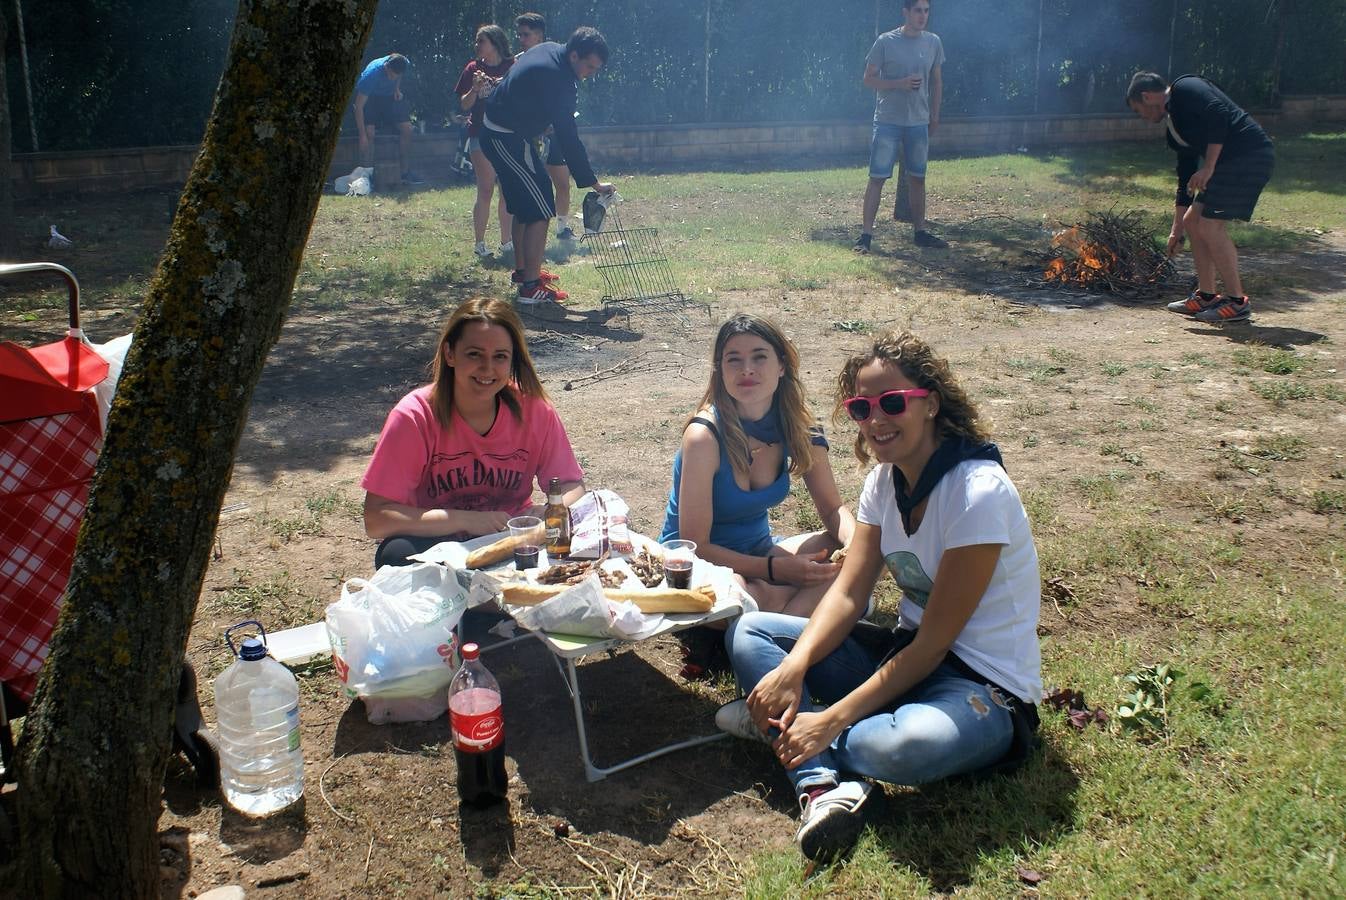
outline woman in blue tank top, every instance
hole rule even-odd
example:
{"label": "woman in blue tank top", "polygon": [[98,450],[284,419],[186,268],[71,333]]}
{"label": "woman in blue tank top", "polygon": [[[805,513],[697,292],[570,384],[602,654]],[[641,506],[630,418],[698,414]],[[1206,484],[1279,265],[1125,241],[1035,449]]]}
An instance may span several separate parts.
{"label": "woman in blue tank top", "polygon": [[[673,466],[672,485],[661,540],[680,538],[697,542],[697,556],[736,571],[761,609],[807,617],[841,568],[829,556],[849,542],[856,520],[842,503],[827,455],[827,443],[810,410],[799,375],[798,351],[772,321],[741,313],[724,322],[714,344],[712,377],[696,412],[688,421]],[[791,476],[802,477],[825,530],[782,539],[771,535],[769,511],[788,496]]]}

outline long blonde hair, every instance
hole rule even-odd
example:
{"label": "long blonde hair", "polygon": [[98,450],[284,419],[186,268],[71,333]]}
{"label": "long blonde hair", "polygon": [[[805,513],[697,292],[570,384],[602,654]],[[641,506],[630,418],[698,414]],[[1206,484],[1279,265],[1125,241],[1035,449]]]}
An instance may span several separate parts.
{"label": "long blonde hair", "polygon": [[448,428],[452,417],[454,370],[444,359],[444,347],[456,344],[468,324],[475,323],[501,326],[510,334],[512,347],[510,384],[502,388],[498,396],[516,418],[521,420],[522,412],[517,394],[546,400],[547,396],[535,369],[524,338],[524,326],[512,306],[507,302],[494,298],[478,297],[466,301],[454,310],[440,331],[430,369],[432,386],[430,404],[441,427]]}
{"label": "long blonde hair", "polygon": [[722,357],[726,343],[734,337],[747,334],[761,338],[773,348],[784,368],[773,402],[780,410],[782,430],[790,460],[790,475],[801,477],[812,468],[813,462],[810,428],[816,423],[799,376],[799,356],[795,347],[774,323],[767,319],[746,314],[735,314],[720,327],[713,349],[711,378],[699,407],[714,406],[720,426],[720,436],[734,471],[745,473],[749,471],[751,460],[746,436],[733,399],[727,390],[722,372]]}
{"label": "long blonde hair", "polygon": [[[888,362],[897,368],[918,387],[927,389],[939,396],[938,411],[934,422],[941,440],[948,435],[958,435],[978,443],[989,441],[989,428],[974,404],[953,375],[946,360],[935,356],[932,348],[922,340],[909,332],[888,331],[878,336],[869,349],[848,359],[839,375],[832,419],[837,424],[851,421],[844,410],[843,401],[857,394],[856,384],[859,370],[877,360]],[[861,464],[866,464],[871,460],[864,437],[857,433],[853,450]]]}

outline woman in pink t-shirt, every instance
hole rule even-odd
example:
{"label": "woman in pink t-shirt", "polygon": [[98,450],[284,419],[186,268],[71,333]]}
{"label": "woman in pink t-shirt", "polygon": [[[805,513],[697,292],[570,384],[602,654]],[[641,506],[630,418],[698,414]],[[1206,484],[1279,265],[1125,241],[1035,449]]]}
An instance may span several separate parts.
{"label": "woman in pink t-shirt", "polygon": [[367,535],[380,540],[375,565],[406,565],[408,555],[421,552],[443,540],[460,539],[502,531],[510,517],[540,510],[531,503],[534,484],[544,491],[551,478],[559,478],[569,504],[583,494],[583,475],[557,413],[548,400],[525,344],[522,323],[508,302],[487,298],[467,300],[454,311],[440,333],[431,367],[432,383],[406,394],[389,415],[361,484],[365,488],[364,521]]}

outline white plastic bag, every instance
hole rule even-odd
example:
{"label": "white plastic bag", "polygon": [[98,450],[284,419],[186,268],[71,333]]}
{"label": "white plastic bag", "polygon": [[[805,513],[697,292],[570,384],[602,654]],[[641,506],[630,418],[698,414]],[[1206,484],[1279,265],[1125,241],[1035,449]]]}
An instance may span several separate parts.
{"label": "white plastic bag", "polygon": [[[430,563],[402,567],[383,566],[371,579],[354,578],[343,584],[341,600],[328,606],[325,617],[336,671],[349,696],[365,698],[369,720],[377,725],[387,721],[423,721],[445,713],[446,706],[440,702],[453,675],[454,630],[467,606],[467,596],[452,568]],[[424,700],[428,703],[383,704],[395,700]]]}
{"label": "white plastic bag", "polygon": [[93,348],[109,365],[108,378],[93,387],[104,434],[106,434],[107,420],[125,359],[131,345],[133,334],[127,334],[103,344],[93,344]]}
{"label": "white plastic bag", "polygon": [[352,195],[352,187],[354,182],[365,179],[365,187],[363,191],[356,190],[356,194],[369,194],[374,172],[374,167],[356,166],[349,175],[337,177],[334,181],[334,193],[345,195]]}

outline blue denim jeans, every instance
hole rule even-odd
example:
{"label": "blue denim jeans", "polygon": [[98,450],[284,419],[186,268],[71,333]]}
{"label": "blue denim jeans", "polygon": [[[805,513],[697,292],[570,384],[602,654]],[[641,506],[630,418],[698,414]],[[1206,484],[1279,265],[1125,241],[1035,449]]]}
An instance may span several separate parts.
{"label": "blue denim jeans", "polygon": [[[842,771],[896,784],[915,785],[981,769],[1001,759],[1009,749],[1013,732],[1012,718],[1001,697],[987,686],[961,677],[950,665],[944,663],[891,705],[847,727],[826,750],[786,773],[798,792],[815,786],[839,783]],[[765,675],[777,667],[795,643],[808,620],[776,613],[754,612],[741,616],[725,636],[734,671],[743,689],[749,692]],[[875,671],[880,659],[852,638],[847,638],[842,645],[807,671],[799,712],[811,712],[836,702],[867,680]]]}
{"label": "blue denim jeans", "polygon": [[903,166],[907,177],[924,178],[927,170],[929,141],[929,125],[903,126],[876,122],[873,126],[869,172],[871,178],[891,178],[901,149]]}

